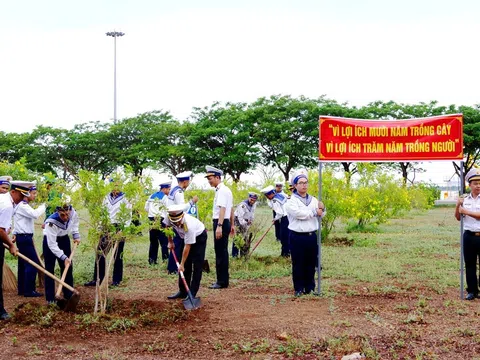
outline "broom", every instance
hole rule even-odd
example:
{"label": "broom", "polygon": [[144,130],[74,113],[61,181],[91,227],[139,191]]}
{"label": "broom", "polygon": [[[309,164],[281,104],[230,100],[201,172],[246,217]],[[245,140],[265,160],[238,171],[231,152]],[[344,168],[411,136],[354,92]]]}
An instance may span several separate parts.
{"label": "broom", "polygon": [[2,286],[3,290],[8,291],[15,291],[15,293],[18,289],[17,284],[17,280],[15,274],[6,262],[4,262],[3,265],[3,281]]}

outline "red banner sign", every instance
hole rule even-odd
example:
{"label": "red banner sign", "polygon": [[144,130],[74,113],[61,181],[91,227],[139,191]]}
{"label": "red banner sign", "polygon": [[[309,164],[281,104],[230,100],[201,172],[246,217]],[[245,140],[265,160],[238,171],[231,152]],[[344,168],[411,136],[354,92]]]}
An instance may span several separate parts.
{"label": "red banner sign", "polygon": [[324,162],[335,161],[341,162],[360,161],[370,162],[385,161],[415,161],[438,160],[463,160],[463,114],[441,116],[403,120],[366,120],[324,116],[320,116],[319,125],[319,159]]}

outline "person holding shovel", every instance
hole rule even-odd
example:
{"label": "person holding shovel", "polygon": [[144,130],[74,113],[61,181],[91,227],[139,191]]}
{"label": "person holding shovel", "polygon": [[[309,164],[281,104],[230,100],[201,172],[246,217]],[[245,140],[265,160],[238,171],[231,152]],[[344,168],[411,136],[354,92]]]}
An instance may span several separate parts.
{"label": "person holding shovel", "polygon": [[[34,234],[34,221],[40,217],[45,211],[46,205],[42,204],[36,209],[32,208],[29,203],[35,200],[37,193],[37,189],[35,185],[29,189],[30,196],[25,197],[17,206],[14,213],[14,226],[13,233],[20,253],[26,256],[38,264],[40,263],[35,247],[33,238]],[[37,269],[20,258],[18,258],[18,295],[26,297],[40,297],[44,294],[37,292],[35,282],[37,273]]]}
{"label": "person holding shovel", "polygon": [[292,265],[292,276],[295,296],[298,297],[302,295],[311,293],[315,287],[315,283],[314,279],[317,262],[318,246],[316,233],[319,227],[318,219],[325,215],[325,208],[323,202],[319,201],[314,197],[308,194],[308,172],[303,169],[293,173],[292,184],[296,187],[292,196],[285,204],[285,209],[288,217],[289,223]]}
{"label": "person holding shovel", "polygon": [[[174,205],[183,204],[185,212],[189,213],[192,208],[196,209],[196,205],[195,205],[198,201],[198,197],[194,196],[187,204],[185,201],[185,197],[184,193],[190,184],[193,176],[193,171],[186,171],[176,175],[176,177],[178,184],[177,186],[173,187],[168,195],[167,205]],[[173,239],[175,246],[175,254],[180,261],[182,254],[182,243],[181,239],[177,235]],[[169,274],[177,274],[177,269],[175,261],[173,255],[170,253],[167,266],[167,270]]]}
{"label": "person holding shovel", "polygon": [[[43,246],[43,252],[45,264],[45,269],[50,272],[54,273],[56,261],[58,261],[62,274],[64,272],[65,266],[69,265],[65,278],[65,282],[73,288],[73,267],[70,259],[71,251],[71,247],[69,234],[71,234],[74,242],[78,245],[80,241],[79,224],[79,218],[74,208],[70,204],[65,204],[56,208],[56,212],[49,216],[45,222]],[[49,304],[55,304],[55,286],[54,281],[49,277],[45,277],[45,295],[46,299]],[[69,300],[73,293],[64,287],[63,292],[65,298]]]}
{"label": "person holding shovel", "polygon": [[11,238],[7,235],[10,228],[14,210],[14,207],[24,199],[24,197],[29,195],[29,188],[35,184],[31,182],[19,181],[11,181],[11,188],[9,193],[0,194],[0,238],[3,243],[0,250],[0,320],[8,320],[10,316],[4,307],[3,290],[3,271],[5,247],[8,247],[10,253],[16,257],[18,250]]}
{"label": "person holding shovel", "polygon": [[[199,289],[201,283],[207,240],[207,234],[204,224],[199,220],[185,212],[185,204],[177,204],[168,206],[168,216],[164,221],[165,226],[173,228],[175,233],[181,240],[183,244],[182,256],[178,270],[184,273],[185,279],[193,297],[195,297]],[[187,298],[187,291],[179,273],[178,289],[180,290],[175,294],[167,297],[169,299]],[[172,251],[176,248],[172,238],[169,236],[169,247]]]}

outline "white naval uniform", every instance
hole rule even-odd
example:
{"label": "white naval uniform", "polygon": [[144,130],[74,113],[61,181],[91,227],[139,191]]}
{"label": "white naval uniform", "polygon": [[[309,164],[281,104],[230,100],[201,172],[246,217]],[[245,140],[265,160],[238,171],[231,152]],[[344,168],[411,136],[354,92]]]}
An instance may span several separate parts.
{"label": "white naval uniform", "polygon": [[[205,226],[201,221],[194,217],[185,213],[184,216],[180,222],[181,223],[175,223],[170,221],[168,217],[164,219],[163,223],[167,226],[173,228],[182,240],[183,238],[184,244],[196,244],[196,237],[202,234],[205,230]],[[182,224],[185,224],[185,226],[178,226]]]}
{"label": "white naval uniform", "polygon": [[[477,196],[477,198],[473,198],[471,194],[467,194],[469,195],[465,198],[462,206],[466,209],[475,212],[480,213],[480,195]],[[480,232],[480,221],[471,216],[465,215],[463,225],[464,223],[464,230],[475,232]]]}
{"label": "white naval uniform", "polygon": [[104,199],[103,205],[108,211],[111,224],[118,224],[119,222],[118,215],[123,204],[125,204],[125,207],[130,210],[129,217],[125,222],[125,226],[129,226],[131,222],[132,213],[131,212],[132,206],[126,198],[125,194],[123,193],[114,198],[110,192]]}
{"label": "white naval uniform", "polygon": [[62,237],[70,233],[74,241],[80,241],[79,224],[79,218],[77,213],[73,207],[70,211],[70,216],[69,220],[65,223],[52,219],[53,215],[48,218],[45,222],[45,227],[43,231],[43,234],[46,238],[48,246],[50,250],[55,256],[63,261],[68,257],[59,247],[57,241],[57,237]]}
{"label": "white naval uniform", "polygon": [[248,204],[248,200],[245,200],[240,203],[236,208],[235,213],[234,211],[234,216],[242,227],[247,227],[251,225],[254,219],[254,213],[256,209],[256,202],[252,205]]}
{"label": "white naval uniform", "polygon": [[233,205],[233,195],[230,189],[222,182],[217,185],[213,205],[213,212],[212,219],[219,219],[220,207],[225,207],[225,212],[224,219],[230,219]]}
{"label": "white naval uniform", "polygon": [[165,218],[167,217],[166,209],[168,205],[168,196],[163,193],[164,192],[159,191],[151,195],[147,200],[145,204],[145,210],[148,214],[148,218],[154,218],[158,217]]}
{"label": "white naval uniform", "polygon": [[34,234],[34,221],[38,218],[45,213],[46,205],[42,203],[37,209],[33,209],[28,202],[22,200],[15,209],[13,218],[14,224],[13,234]]}

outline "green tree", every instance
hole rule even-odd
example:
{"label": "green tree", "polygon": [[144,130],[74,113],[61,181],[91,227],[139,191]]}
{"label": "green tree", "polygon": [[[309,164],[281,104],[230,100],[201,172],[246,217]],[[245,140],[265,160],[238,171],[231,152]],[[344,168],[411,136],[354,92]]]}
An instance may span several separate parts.
{"label": "green tree", "polygon": [[227,174],[231,176],[234,182],[239,182],[241,174],[248,172],[255,167],[259,160],[257,143],[258,139],[254,137],[256,123],[253,122],[249,112],[246,111],[247,106],[243,103],[226,103],[223,107],[220,103],[216,102],[212,106],[203,108],[195,108],[192,117],[195,122],[192,132],[189,138],[191,147],[194,152],[196,157],[197,171],[203,171],[203,165],[215,164]]}
{"label": "green tree", "polygon": [[[464,117],[463,131],[464,151],[464,174],[466,174],[473,166],[479,162],[480,158],[480,105],[471,106],[461,106],[457,109],[453,105],[448,109],[448,113],[462,113]],[[460,176],[460,169],[457,162],[452,162],[457,175]]]}
{"label": "green tree", "polygon": [[277,166],[287,180],[292,169],[299,166],[311,167],[317,163],[318,155],[318,122],[320,111],[317,101],[310,100],[302,96],[296,99],[290,96],[274,95],[268,98],[260,98],[249,106],[248,113],[248,118],[252,119],[255,126],[255,140],[261,148],[262,164],[269,164]]}
{"label": "green tree", "polygon": [[38,126],[30,133],[22,153],[26,155],[26,166],[35,171],[42,173],[46,173],[50,172],[55,173],[60,173],[63,179],[67,179],[69,174],[68,170],[63,165],[64,139],[65,130],[51,127]]}
{"label": "green tree", "polygon": [[64,133],[64,147],[62,153],[62,164],[69,172],[73,177],[78,179],[78,173],[81,169],[89,171],[99,172],[104,179],[108,174],[114,171],[119,164],[117,160],[120,149],[112,147],[112,135],[110,131],[110,125],[98,122],[92,122],[75,125],[73,129]]}
{"label": "green tree", "polygon": [[195,125],[187,122],[181,123],[175,120],[163,122],[158,128],[158,131],[153,136],[156,149],[154,156],[157,165],[162,169],[174,175],[186,171],[193,169],[197,163],[198,157],[194,149],[190,146],[189,137]]}
{"label": "green tree", "polygon": [[169,112],[157,111],[153,111],[137,115],[136,117],[122,119],[118,121],[110,127],[111,144],[112,150],[117,158],[118,163],[130,167],[133,171],[135,176],[141,176],[144,169],[157,163],[158,159],[158,148],[160,144],[163,144],[165,133],[164,125],[172,123],[173,119]]}

